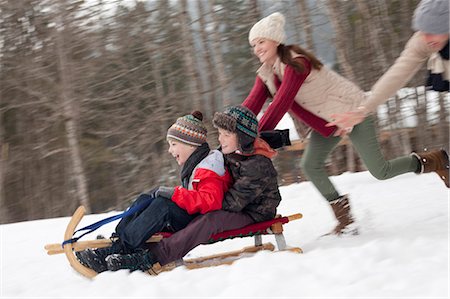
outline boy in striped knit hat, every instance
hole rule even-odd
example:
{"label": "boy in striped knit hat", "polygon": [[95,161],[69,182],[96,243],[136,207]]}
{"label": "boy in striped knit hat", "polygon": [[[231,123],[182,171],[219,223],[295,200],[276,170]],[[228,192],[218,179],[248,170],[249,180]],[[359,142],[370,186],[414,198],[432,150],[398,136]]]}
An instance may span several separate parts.
{"label": "boy in striped knit hat", "polygon": [[174,234],[169,238],[165,238],[157,244],[153,244],[148,250],[124,255],[110,255],[107,259],[108,270],[115,271],[123,269],[148,271],[155,264],[165,265],[183,258],[187,253],[198,245],[207,243],[211,235],[228,230],[237,229],[253,223],[273,219],[281,199],[277,181],[277,173],[271,160],[276,153],[269,145],[258,136],[258,121],[254,113],[245,107],[240,105],[230,107],[221,112],[216,113],[213,120],[213,124],[219,131],[219,142],[221,146],[221,150],[225,157],[225,162],[234,180],[233,184],[226,193],[223,199],[222,208],[197,217],[184,228]]}
{"label": "boy in striped knit hat", "polygon": [[191,114],[181,117],[168,129],[167,138],[169,145],[169,152],[181,167],[181,186],[167,187],[162,186],[140,195],[130,208],[137,205],[148,204],[146,208],[136,214],[123,218],[117,226],[114,235],[120,237],[111,247],[94,250],[90,249],[76,253],[82,263],[99,273],[107,270],[105,258],[112,254],[128,254],[140,251],[147,239],[155,233],[164,231],[175,232],[183,228],[198,215],[221,209],[224,194],[228,189],[232,182],[231,176],[225,167],[223,154],[217,150],[211,150],[207,142],[207,130],[202,121],[203,117],[198,110]]}

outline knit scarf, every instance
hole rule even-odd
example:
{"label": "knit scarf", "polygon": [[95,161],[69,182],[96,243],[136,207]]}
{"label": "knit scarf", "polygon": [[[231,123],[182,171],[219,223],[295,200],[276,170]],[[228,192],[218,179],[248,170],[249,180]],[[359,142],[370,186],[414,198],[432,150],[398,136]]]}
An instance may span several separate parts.
{"label": "knit scarf", "polygon": [[182,187],[187,188],[189,184],[189,180],[195,167],[205,158],[207,157],[210,151],[210,147],[209,147],[208,143],[203,143],[201,146],[197,147],[197,149],[192,153],[183,166],[182,170],[181,171],[181,179]]}

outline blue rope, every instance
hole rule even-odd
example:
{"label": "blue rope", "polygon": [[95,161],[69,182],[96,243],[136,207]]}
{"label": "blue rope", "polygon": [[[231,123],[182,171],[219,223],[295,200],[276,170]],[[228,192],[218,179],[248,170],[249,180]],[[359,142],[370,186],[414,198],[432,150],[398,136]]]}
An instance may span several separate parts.
{"label": "blue rope", "polygon": [[154,198],[154,194],[152,194],[140,203],[133,206],[133,205],[128,209],[124,212],[120,214],[106,218],[85,227],[79,229],[74,232],[73,235],[82,231],[89,230],[77,237],[66,240],[62,243],[62,247],[67,244],[70,244],[76,242],[85,235],[90,233],[96,230],[100,227],[106,224],[121,218],[131,215],[140,211],[146,208],[152,202]]}

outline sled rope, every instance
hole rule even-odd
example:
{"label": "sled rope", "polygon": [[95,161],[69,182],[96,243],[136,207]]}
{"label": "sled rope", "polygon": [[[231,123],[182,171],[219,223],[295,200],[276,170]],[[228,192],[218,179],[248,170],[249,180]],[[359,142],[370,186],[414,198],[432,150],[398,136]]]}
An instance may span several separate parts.
{"label": "sled rope", "polygon": [[106,218],[84,227],[77,230],[73,233],[73,236],[78,232],[87,231],[77,237],[73,237],[71,239],[65,240],[61,243],[62,247],[67,244],[71,244],[77,242],[81,238],[86,235],[96,230],[102,226],[106,224],[133,214],[145,209],[151,203],[154,198],[153,193],[149,198],[136,205],[131,207],[124,212],[120,214]]}

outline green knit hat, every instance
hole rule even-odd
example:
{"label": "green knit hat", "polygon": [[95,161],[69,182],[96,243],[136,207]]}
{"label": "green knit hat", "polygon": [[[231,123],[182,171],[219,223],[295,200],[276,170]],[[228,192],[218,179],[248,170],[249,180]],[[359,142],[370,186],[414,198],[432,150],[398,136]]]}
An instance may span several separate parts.
{"label": "green knit hat", "polygon": [[235,132],[238,130],[246,134],[251,137],[256,138],[258,134],[258,121],[256,115],[252,111],[245,107],[240,105],[228,107],[224,112],[216,112],[214,116],[213,122],[214,126],[218,127],[223,128],[231,132]]}
{"label": "green knit hat", "polygon": [[245,107],[241,105],[233,106],[228,108],[223,112],[216,112],[213,119],[213,125],[217,128],[221,128],[226,130],[237,134],[241,151],[244,153],[251,153],[253,150],[253,144],[255,139],[258,135],[258,121],[256,115],[252,111]]}

